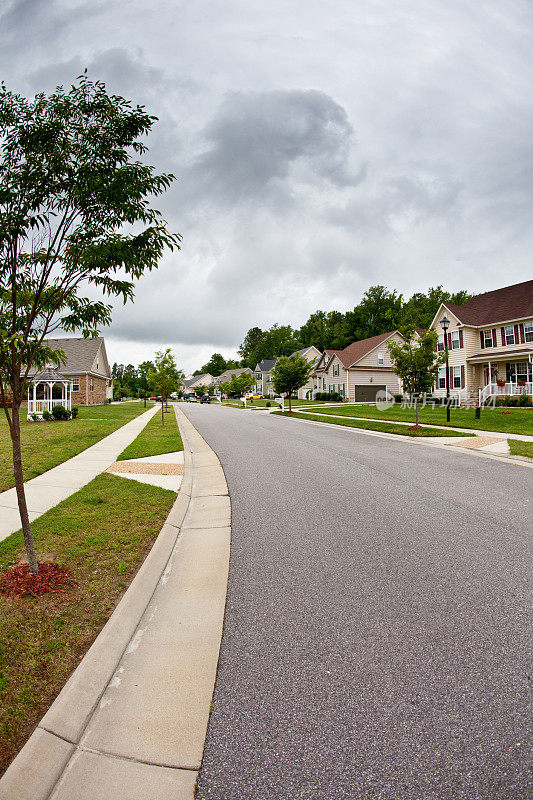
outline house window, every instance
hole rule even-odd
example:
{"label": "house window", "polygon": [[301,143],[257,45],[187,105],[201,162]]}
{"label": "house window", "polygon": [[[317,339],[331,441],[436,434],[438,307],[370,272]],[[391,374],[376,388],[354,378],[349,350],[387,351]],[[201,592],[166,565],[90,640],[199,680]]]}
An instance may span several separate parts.
{"label": "house window", "polygon": [[491,328],[490,330],[486,330],[482,331],[483,340],[484,344],[484,348],[489,348],[493,347],[493,336]]}
{"label": "house window", "polygon": [[378,365],[383,365],[384,363],[384,355],[382,352],[378,352],[377,357],[377,361]]}
{"label": "house window", "polygon": [[438,337],[437,350],[442,352],[445,348],[444,341],[444,334],[439,334]]}
{"label": "house window", "polygon": [[79,377],[73,377],[72,382],[72,391],[75,392],[79,392],[80,388],[80,381]]}
{"label": "house window", "polygon": [[441,389],[445,389],[446,387],[446,367],[444,366],[440,368],[439,367],[438,378],[438,388]]}
{"label": "house window", "polygon": [[454,366],[453,369],[453,388],[461,388],[461,366]]}
{"label": "house window", "polygon": [[96,362],[96,368],[98,371],[99,367],[99,361],[97,357]]}
{"label": "house window", "polygon": [[333,376],[338,376],[339,374],[339,366],[338,364],[334,364],[333,367]]}
{"label": "house window", "polygon": [[458,330],[456,330],[451,332],[451,349],[459,349],[460,347],[460,335]]}
{"label": "house window", "polygon": [[92,377],[90,380],[90,391],[92,392],[94,389],[94,382]]}
{"label": "house window", "polygon": [[525,341],[528,342],[533,342],[533,321],[529,321],[525,323],[524,322],[524,327]]}
{"label": "house window", "polygon": [[510,325],[509,326],[505,326],[505,344],[508,345],[514,345],[515,343],[515,339],[514,326]]}

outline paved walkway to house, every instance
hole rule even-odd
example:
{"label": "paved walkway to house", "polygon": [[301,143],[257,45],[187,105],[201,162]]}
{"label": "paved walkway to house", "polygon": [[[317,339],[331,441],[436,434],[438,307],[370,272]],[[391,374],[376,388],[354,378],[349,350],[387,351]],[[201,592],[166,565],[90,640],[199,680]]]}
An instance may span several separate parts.
{"label": "paved walkway to house", "polygon": [[[26,497],[31,522],[88,483],[114,463],[119,455],[137,436],[159,409],[156,405],[77,455],[26,483]],[[22,527],[18,507],[16,489],[12,488],[0,494],[0,542]]]}

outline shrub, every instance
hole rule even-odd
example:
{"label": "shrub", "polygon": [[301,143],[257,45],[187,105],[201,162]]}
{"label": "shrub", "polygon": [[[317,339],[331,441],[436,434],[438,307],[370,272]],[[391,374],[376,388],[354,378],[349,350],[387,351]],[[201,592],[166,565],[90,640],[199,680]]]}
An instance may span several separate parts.
{"label": "shrub", "polygon": [[78,417],[79,412],[79,408],[77,406],[73,406],[71,410],[71,415],[72,419],[74,419]]}
{"label": "shrub", "polygon": [[265,405],[265,407],[271,407],[271,402],[269,401],[267,401]]}
{"label": "shrub", "polygon": [[36,413],[32,413],[33,414],[30,414],[31,419],[35,422],[38,421],[38,415]]}
{"label": "shrub", "polygon": [[393,395],[394,401],[397,403],[401,403],[403,399],[403,394],[397,393]]}
{"label": "shrub", "polygon": [[49,421],[53,419],[53,417],[51,413],[47,410],[45,408],[42,413],[42,417],[45,421]]}
{"label": "shrub", "polygon": [[69,410],[62,405],[55,405],[52,409],[52,415],[55,420],[69,420],[71,415]]}
{"label": "shrub", "polygon": [[518,401],[517,405],[521,407],[530,407],[532,404],[530,397],[527,394],[523,393],[518,397]]}

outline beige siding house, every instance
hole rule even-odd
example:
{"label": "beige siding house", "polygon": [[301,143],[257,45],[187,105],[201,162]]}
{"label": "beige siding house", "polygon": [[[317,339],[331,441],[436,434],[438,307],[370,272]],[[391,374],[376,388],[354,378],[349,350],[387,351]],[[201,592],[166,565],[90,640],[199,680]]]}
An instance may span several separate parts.
{"label": "beige siding house", "polygon": [[494,395],[508,395],[533,394],[533,281],[525,282],[475,296],[464,307],[443,302],[430,326],[439,336],[438,350],[445,351],[444,336],[441,323],[445,315],[450,321],[447,339],[449,371],[441,367],[434,392],[439,396],[446,396],[446,378],[448,378],[450,394],[465,402],[484,402]]}
{"label": "beige siding house", "polygon": [[[308,346],[291,354],[291,357],[298,355],[304,358],[311,365],[316,366],[316,365],[323,354],[314,346]],[[297,395],[298,399],[311,399],[313,394],[314,384],[314,380],[311,376],[307,383],[299,389]]]}
{"label": "beige siding house", "polygon": [[406,341],[398,331],[393,331],[353,343],[343,350],[327,350],[318,361],[314,376],[314,395],[318,392],[337,392],[352,401],[374,401],[377,391],[386,390],[393,394],[401,391],[400,381],[393,371],[387,344],[389,340],[401,342]]}

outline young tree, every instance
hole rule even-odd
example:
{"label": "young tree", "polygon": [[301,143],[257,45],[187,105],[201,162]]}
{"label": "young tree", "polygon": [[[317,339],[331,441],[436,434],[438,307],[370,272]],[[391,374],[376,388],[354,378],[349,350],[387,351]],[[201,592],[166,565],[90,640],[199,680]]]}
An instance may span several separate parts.
{"label": "young tree", "polygon": [[209,387],[205,385],[201,384],[197,386],[193,388],[193,390],[197,396],[201,398],[202,397],[208,393]]}
{"label": "young tree", "polygon": [[405,343],[399,343],[393,340],[389,341],[387,345],[391,358],[393,370],[402,381],[404,390],[414,397],[416,425],[418,428],[418,401],[419,395],[431,391],[439,368],[445,357],[444,353],[436,354],[437,340],[437,332],[431,330],[415,340],[412,335],[408,335]]}
{"label": "young tree", "polygon": [[253,374],[246,372],[237,375],[232,375],[229,384],[231,393],[237,393],[241,396],[250,390],[255,384],[255,380]]}
{"label": "young tree", "polygon": [[[166,190],[175,176],[157,173],[138,159],[147,149],[141,138],[149,132],[156,118],[120,97],[108,94],[102,82],[91,82],[85,73],[67,92],[60,86],[50,96],[40,93],[31,101],[0,86],[0,331],[0,400],[5,410],[11,437],[16,491],[30,570],[38,571],[24,491],[20,435],[20,407],[26,393],[30,373],[50,363],[64,364],[64,355],[47,347],[46,337],[58,329],[69,332],[80,331],[85,337],[96,336],[100,328],[111,321],[111,306],[104,302],[104,296],[121,298],[124,302],[134,299],[134,279],[157,267],[165,248],[179,248],[180,236],[169,233],[160,213],[149,205],[149,198]],[[95,290],[102,294],[102,299],[95,299]]]}
{"label": "young tree", "polygon": [[291,357],[280,357],[277,361],[272,373],[272,377],[274,389],[278,394],[287,394],[289,401],[289,412],[292,412],[291,402],[292,394],[304,385],[308,380],[314,368],[315,367],[300,355],[296,355]]}
{"label": "young tree", "polygon": [[183,378],[183,373],[177,367],[171,348],[166,348],[168,349],[156,352],[154,360],[154,368],[147,377],[152,390],[162,397],[162,424],[164,427],[164,408],[168,402],[168,398],[172,392],[177,391]]}

